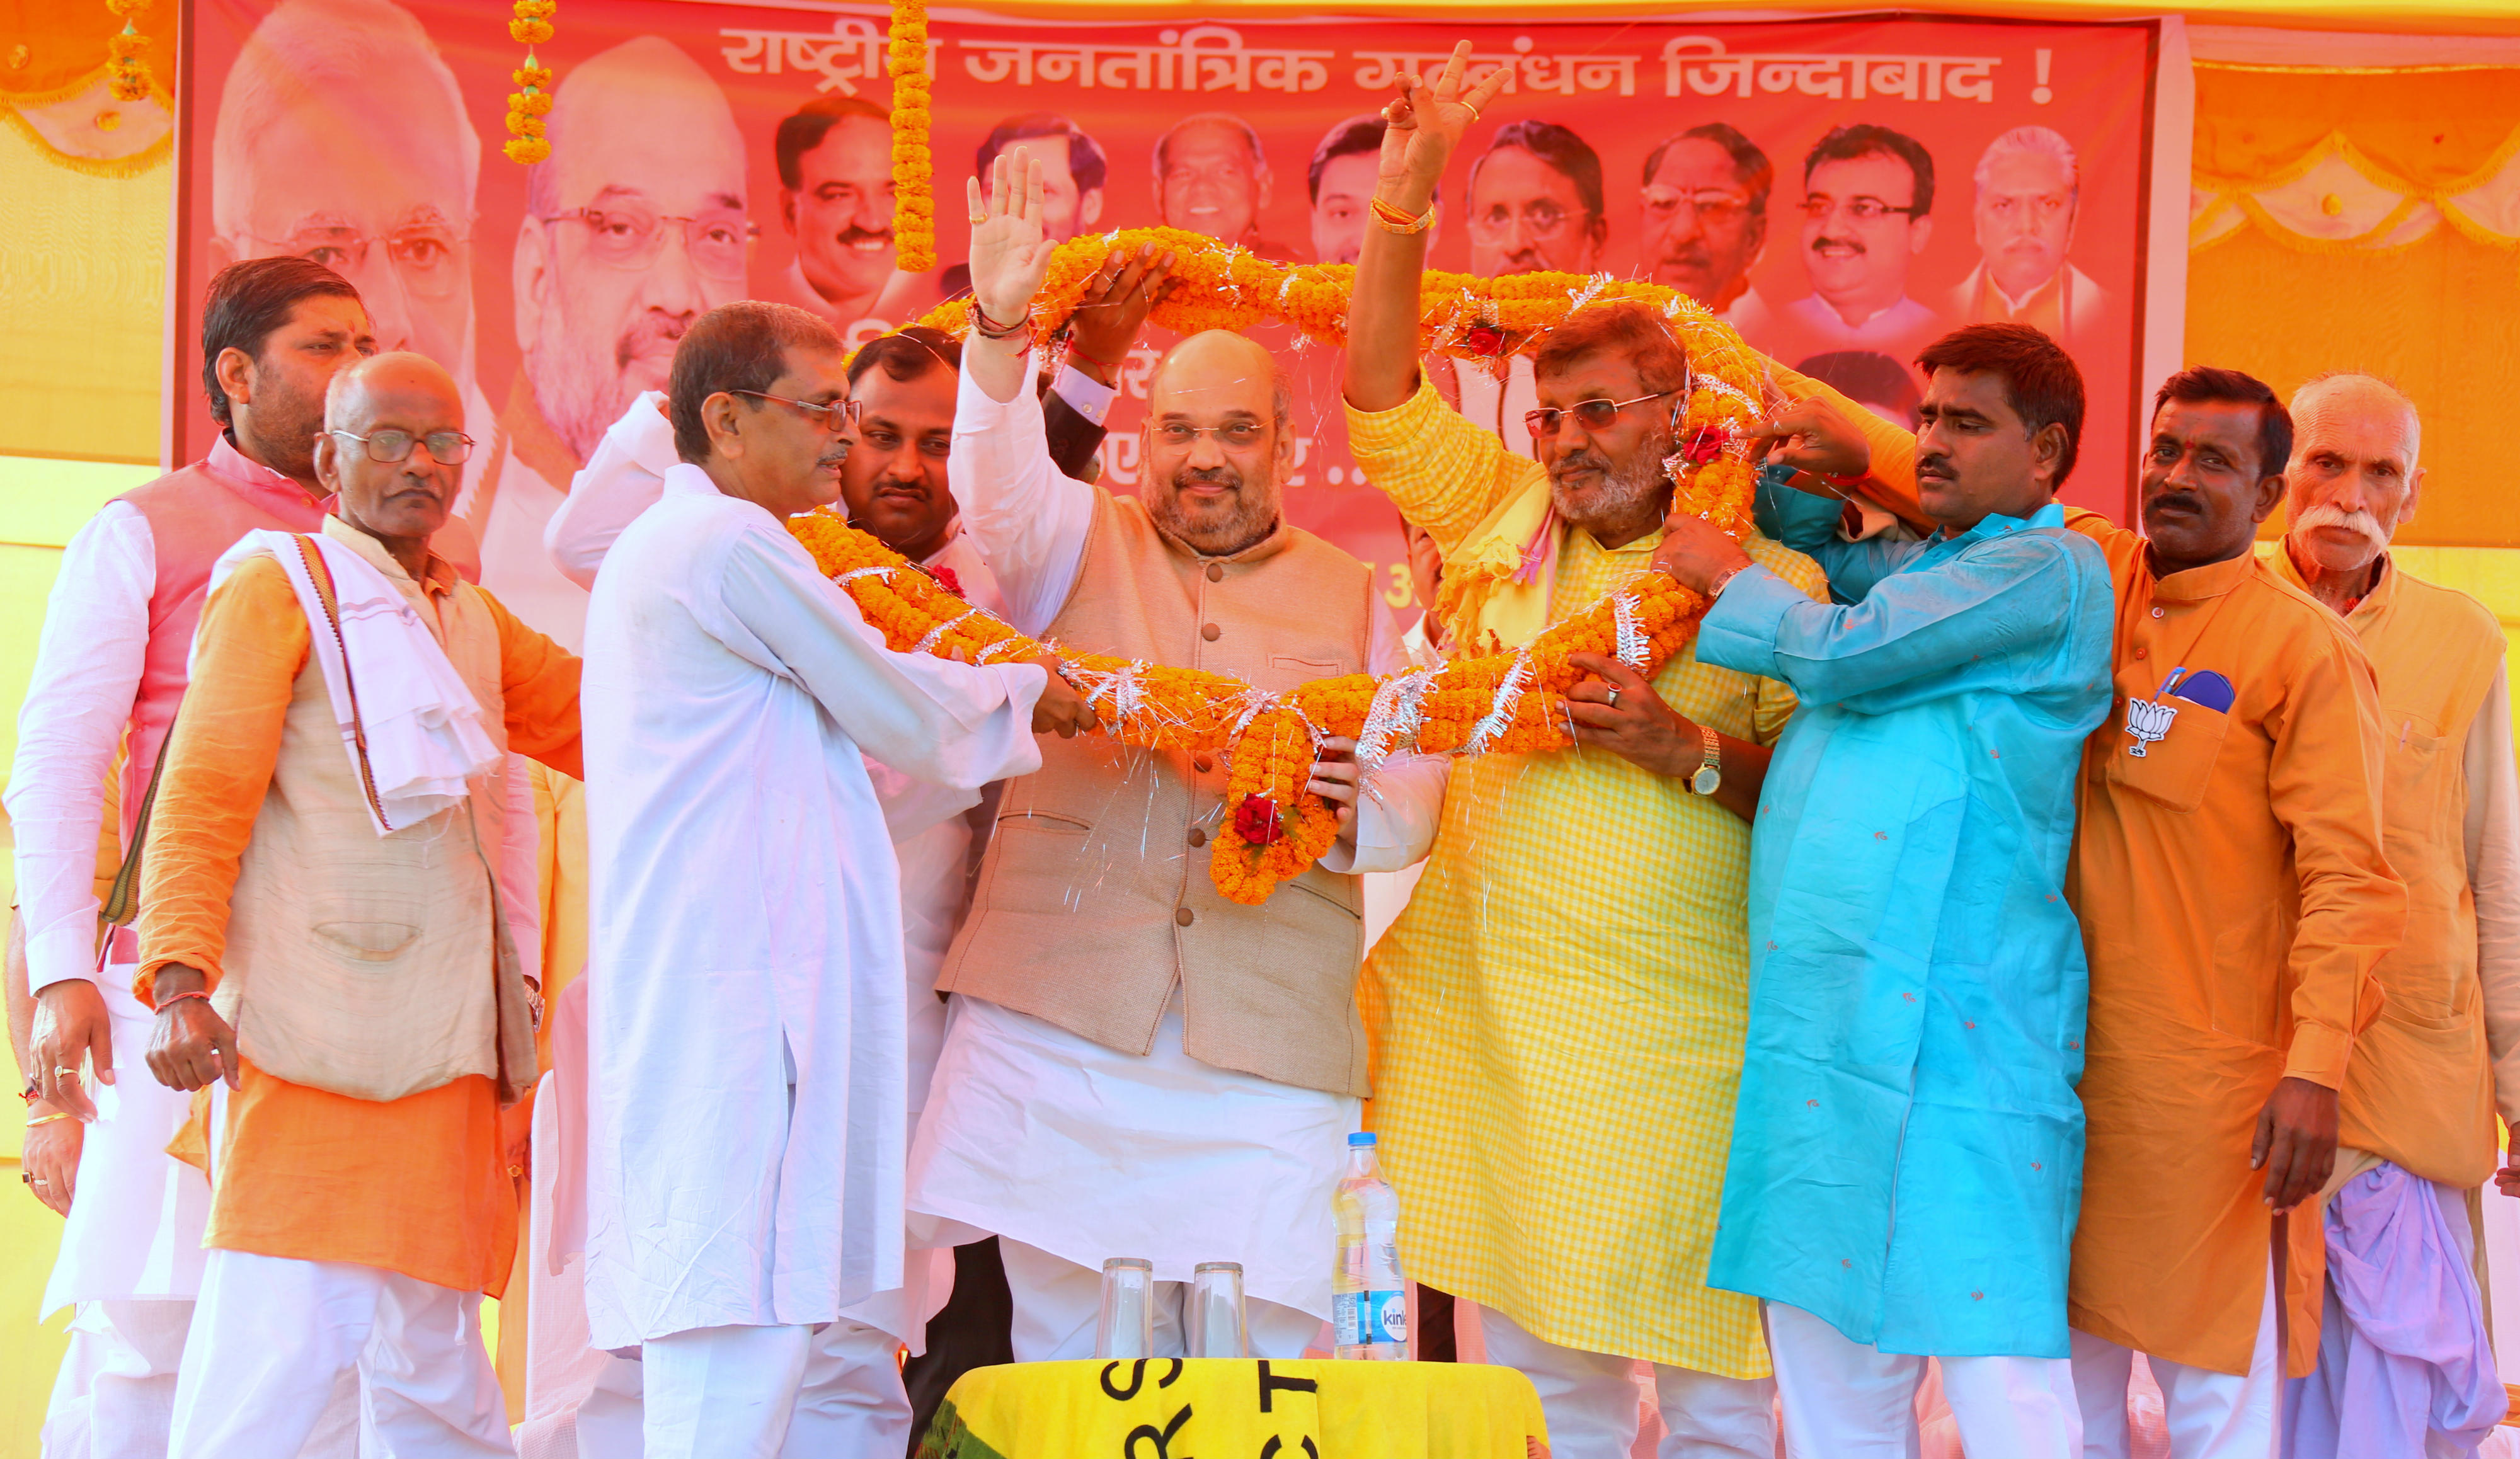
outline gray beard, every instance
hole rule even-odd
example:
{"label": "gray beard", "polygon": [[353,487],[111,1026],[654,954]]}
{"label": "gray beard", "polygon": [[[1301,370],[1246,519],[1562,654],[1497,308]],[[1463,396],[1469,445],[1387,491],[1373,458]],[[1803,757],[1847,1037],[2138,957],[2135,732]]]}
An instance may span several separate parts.
{"label": "gray beard", "polygon": [[1589,505],[1581,508],[1572,507],[1553,477],[1551,486],[1552,504],[1560,517],[1579,528],[1593,530],[1629,521],[1642,506],[1674,485],[1664,469],[1663,459],[1673,448],[1665,441],[1659,450],[1642,450],[1625,463],[1615,464],[1605,475],[1603,485]]}
{"label": "gray beard", "polygon": [[1247,483],[1237,494],[1232,508],[1222,517],[1209,515],[1194,525],[1181,507],[1178,484],[1172,490],[1148,494],[1142,499],[1150,519],[1162,530],[1206,555],[1229,555],[1257,544],[1275,526],[1279,513],[1277,501],[1259,498]]}
{"label": "gray beard", "polygon": [[591,458],[606,431],[627,409],[632,395],[624,386],[622,374],[604,355],[565,345],[556,350],[536,345],[525,350],[524,365],[538,412],[582,463]]}

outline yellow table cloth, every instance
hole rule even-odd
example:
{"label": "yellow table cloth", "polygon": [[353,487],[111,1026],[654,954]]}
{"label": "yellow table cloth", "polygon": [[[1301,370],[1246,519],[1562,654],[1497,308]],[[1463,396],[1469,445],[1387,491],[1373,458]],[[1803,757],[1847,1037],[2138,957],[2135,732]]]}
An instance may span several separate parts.
{"label": "yellow table cloth", "polygon": [[919,1447],[918,1459],[1544,1459],[1548,1452],[1542,1408],[1531,1383],[1514,1369],[1495,1365],[1395,1361],[1153,1359],[1026,1363],[974,1369],[955,1383]]}

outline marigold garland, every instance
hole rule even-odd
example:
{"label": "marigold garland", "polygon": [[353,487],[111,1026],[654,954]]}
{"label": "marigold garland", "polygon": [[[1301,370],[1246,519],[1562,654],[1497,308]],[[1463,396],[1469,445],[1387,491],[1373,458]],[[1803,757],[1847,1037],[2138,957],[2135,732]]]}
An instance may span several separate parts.
{"label": "marigold garland", "polygon": [[153,0],[106,0],[107,9],[125,20],[123,30],[109,39],[109,90],[115,100],[127,103],[143,100],[153,94],[154,84],[145,58],[149,39],[137,30],[135,13],[149,8]]}
{"label": "marigold garland", "polygon": [[[1274,695],[1229,676],[1101,656],[1060,654],[948,592],[943,584],[827,508],[789,520],[789,529],[893,648],[980,663],[1017,661],[1053,652],[1096,705],[1104,732],[1139,748],[1220,754],[1230,768],[1225,812],[1212,839],[1211,878],[1223,896],[1247,906],[1264,903],[1277,883],[1301,873],[1329,849],[1338,832],[1334,809],[1305,790],[1320,738],[1336,735],[1359,739],[1359,758],[1371,772],[1392,754],[1532,753],[1572,744],[1565,693],[1586,676],[1568,657],[1585,651],[1622,659],[1648,676],[1690,639],[1705,602],[1665,574],[1652,573],[1549,629],[1522,649],[1460,659],[1439,668],[1388,676],[1355,675],[1319,681]],[[1245,816],[1246,806],[1265,798],[1262,814]]]}
{"label": "marigold garland", "polygon": [[512,38],[529,47],[523,64],[511,74],[519,90],[508,97],[509,108],[505,120],[511,139],[503,146],[504,155],[517,163],[528,165],[546,160],[551,153],[543,118],[551,111],[553,72],[539,63],[532,47],[551,40],[555,32],[551,20],[557,9],[557,0],[515,0],[514,16],[508,27]]}
{"label": "marigold garland", "polygon": [[890,18],[888,58],[893,83],[891,110],[892,168],[895,191],[893,227],[897,250],[897,267],[908,272],[923,272],[936,267],[934,203],[932,192],[932,155],[929,145],[932,101],[926,8],[922,0],[893,0]]}

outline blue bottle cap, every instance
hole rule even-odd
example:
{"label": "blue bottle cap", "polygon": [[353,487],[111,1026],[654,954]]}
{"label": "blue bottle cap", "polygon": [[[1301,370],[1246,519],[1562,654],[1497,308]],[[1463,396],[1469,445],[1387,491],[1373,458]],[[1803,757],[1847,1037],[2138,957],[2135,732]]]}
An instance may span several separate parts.
{"label": "blue bottle cap", "polygon": [[1375,1133],[1370,1131],[1351,1132],[1347,1137],[1347,1143],[1350,1148],[1365,1147],[1373,1147],[1376,1143]]}

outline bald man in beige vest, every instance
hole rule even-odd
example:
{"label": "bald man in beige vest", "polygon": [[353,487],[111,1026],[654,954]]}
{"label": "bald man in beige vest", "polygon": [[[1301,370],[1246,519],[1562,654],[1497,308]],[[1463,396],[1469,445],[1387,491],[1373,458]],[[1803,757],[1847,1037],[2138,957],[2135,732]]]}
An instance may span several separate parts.
{"label": "bald man in beige vest", "polygon": [[[1012,1353],[1019,1362],[1093,1355],[1101,1263],[1128,1256],[1154,1263],[1157,1355],[1181,1355],[1180,1294],[1199,1261],[1238,1260],[1244,1270],[1252,1356],[1298,1357],[1329,1311],[1332,1193],[1366,1090],[1367,1044],[1353,996],[1362,949],[1358,872],[1400,868],[1422,857],[1441,797],[1442,766],[1393,762],[1360,800],[1347,741],[1328,740],[1312,788],[1340,807],[1341,836],[1329,856],[1254,907],[1226,901],[1209,882],[1207,839],[1225,799],[1226,769],[1211,755],[1134,750],[1098,736],[1045,745],[1044,770],[1008,786],[972,906],[937,985],[953,995],[952,1024],[911,1156],[913,1239],[1000,1238],[1013,1303]],[[1286,391],[1265,348],[1222,331],[1192,336],[1167,355],[1151,381],[1138,496],[1128,499],[1060,475],[1046,451],[1020,322],[1049,263],[1038,163],[1016,152],[996,161],[990,204],[973,188],[971,266],[979,321],[967,344],[949,475],[967,525],[992,565],[1015,627],[1073,650],[1222,672],[1277,693],[1318,678],[1407,667],[1406,654],[1363,562],[1282,520],[1282,482],[1293,451]],[[1148,285],[1155,260],[1141,255],[1105,270],[1119,296]]]}

